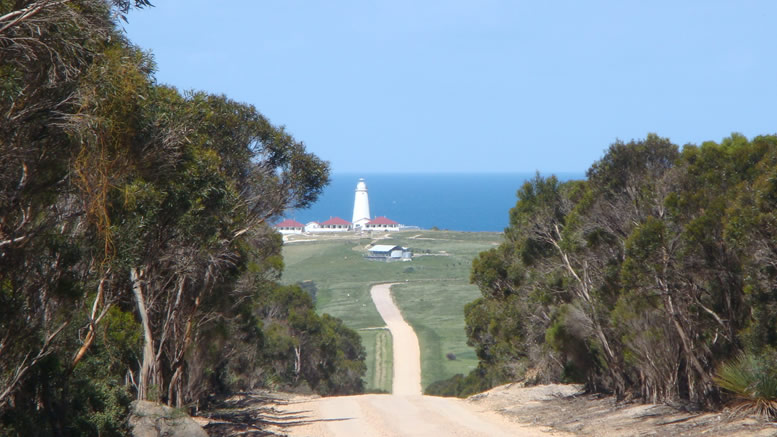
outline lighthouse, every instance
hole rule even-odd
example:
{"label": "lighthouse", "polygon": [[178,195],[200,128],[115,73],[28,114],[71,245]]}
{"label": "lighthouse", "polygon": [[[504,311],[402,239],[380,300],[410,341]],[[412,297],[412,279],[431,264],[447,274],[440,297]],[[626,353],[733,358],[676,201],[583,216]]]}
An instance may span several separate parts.
{"label": "lighthouse", "polygon": [[363,178],[360,178],[356,186],[352,221],[354,228],[362,228],[366,223],[370,221],[370,213],[368,195],[367,187]]}

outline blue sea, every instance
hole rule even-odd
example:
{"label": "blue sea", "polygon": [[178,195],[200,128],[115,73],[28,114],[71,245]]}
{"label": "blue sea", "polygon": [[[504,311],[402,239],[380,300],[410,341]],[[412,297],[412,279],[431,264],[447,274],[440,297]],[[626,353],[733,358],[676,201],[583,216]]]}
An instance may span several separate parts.
{"label": "blue sea", "polygon": [[[406,226],[417,226],[423,229],[437,228],[460,231],[503,231],[509,221],[509,211],[517,201],[516,192],[525,181],[534,177],[534,173],[444,174],[382,173],[369,174],[340,173],[332,176],[330,185],[326,187],[316,203],[306,210],[289,211],[285,218],[291,218],[303,223],[314,221],[321,222],[337,216],[351,222],[355,189],[359,178],[364,178],[367,185],[370,204],[371,216],[385,216]],[[584,173],[555,173],[560,180],[583,179]]]}

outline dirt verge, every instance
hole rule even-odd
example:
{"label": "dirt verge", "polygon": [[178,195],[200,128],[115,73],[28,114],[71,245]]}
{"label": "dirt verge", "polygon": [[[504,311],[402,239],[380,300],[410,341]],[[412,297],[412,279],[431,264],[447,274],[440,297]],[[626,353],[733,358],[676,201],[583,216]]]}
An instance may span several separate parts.
{"label": "dirt verge", "polygon": [[580,387],[575,385],[547,385],[523,388],[520,384],[508,384],[471,397],[467,401],[486,410],[496,411],[512,420],[520,423],[546,426],[556,431],[585,436],[706,436],[777,436],[777,424],[753,418],[734,418],[727,412],[690,412],[664,405],[618,402],[612,396],[586,395],[580,394]]}

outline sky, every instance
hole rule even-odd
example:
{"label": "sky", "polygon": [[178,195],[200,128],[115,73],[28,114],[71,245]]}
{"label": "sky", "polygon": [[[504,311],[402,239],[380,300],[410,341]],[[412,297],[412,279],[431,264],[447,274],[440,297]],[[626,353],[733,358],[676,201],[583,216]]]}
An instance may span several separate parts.
{"label": "sky", "polygon": [[680,145],[721,140],[735,131],[751,137],[777,132],[775,104],[777,97],[777,1],[668,1],[328,0],[154,0],[155,7],[131,12],[124,27],[132,43],[152,52],[157,65],[156,81],[185,90],[203,90],[253,105],[274,124],[281,125],[312,152],[330,162],[333,172],[474,173],[519,172],[584,172],[616,140],[630,141],[654,132]]}

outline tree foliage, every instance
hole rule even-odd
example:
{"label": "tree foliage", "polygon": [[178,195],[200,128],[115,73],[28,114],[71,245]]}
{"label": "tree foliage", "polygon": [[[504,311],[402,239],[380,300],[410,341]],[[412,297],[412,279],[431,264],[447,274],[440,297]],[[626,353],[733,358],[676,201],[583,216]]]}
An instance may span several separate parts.
{"label": "tree foliage", "polygon": [[277,284],[283,267],[279,237],[269,225],[288,208],[303,208],[315,200],[329,179],[329,167],[282,128],[272,124],[252,106],[202,92],[183,92],[155,83],[152,57],[131,45],[115,25],[131,7],[149,6],[148,0],[0,1],[0,434],[49,435],[122,435],[129,401],[134,398],[159,400],[179,407],[197,407],[215,393],[267,385],[286,386],[305,384],[322,393],[360,392],[365,358],[356,334],[331,317],[317,315],[307,293]]}
{"label": "tree foliage", "polygon": [[742,351],[755,357],[770,355],[776,346],[777,308],[774,300],[777,271],[775,265],[775,165],[777,161],[777,136],[762,136],[750,140],[736,133],[719,144],[711,142],[679,148],[668,140],[652,134],[643,140],[613,144],[588,171],[586,180],[561,183],[554,177],[537,176],[520,187],[502,246],[480,254],[473,264],[471,278],[484,296],[467,307],[467,333],[481,360],[476,375],[497,375],[488,384],[512,380],[584,382],[589,389],[656,402],[685,402],[700,406],[715,406],[730,393],[719,389],[718,368],[731,374],[729,362]]}

